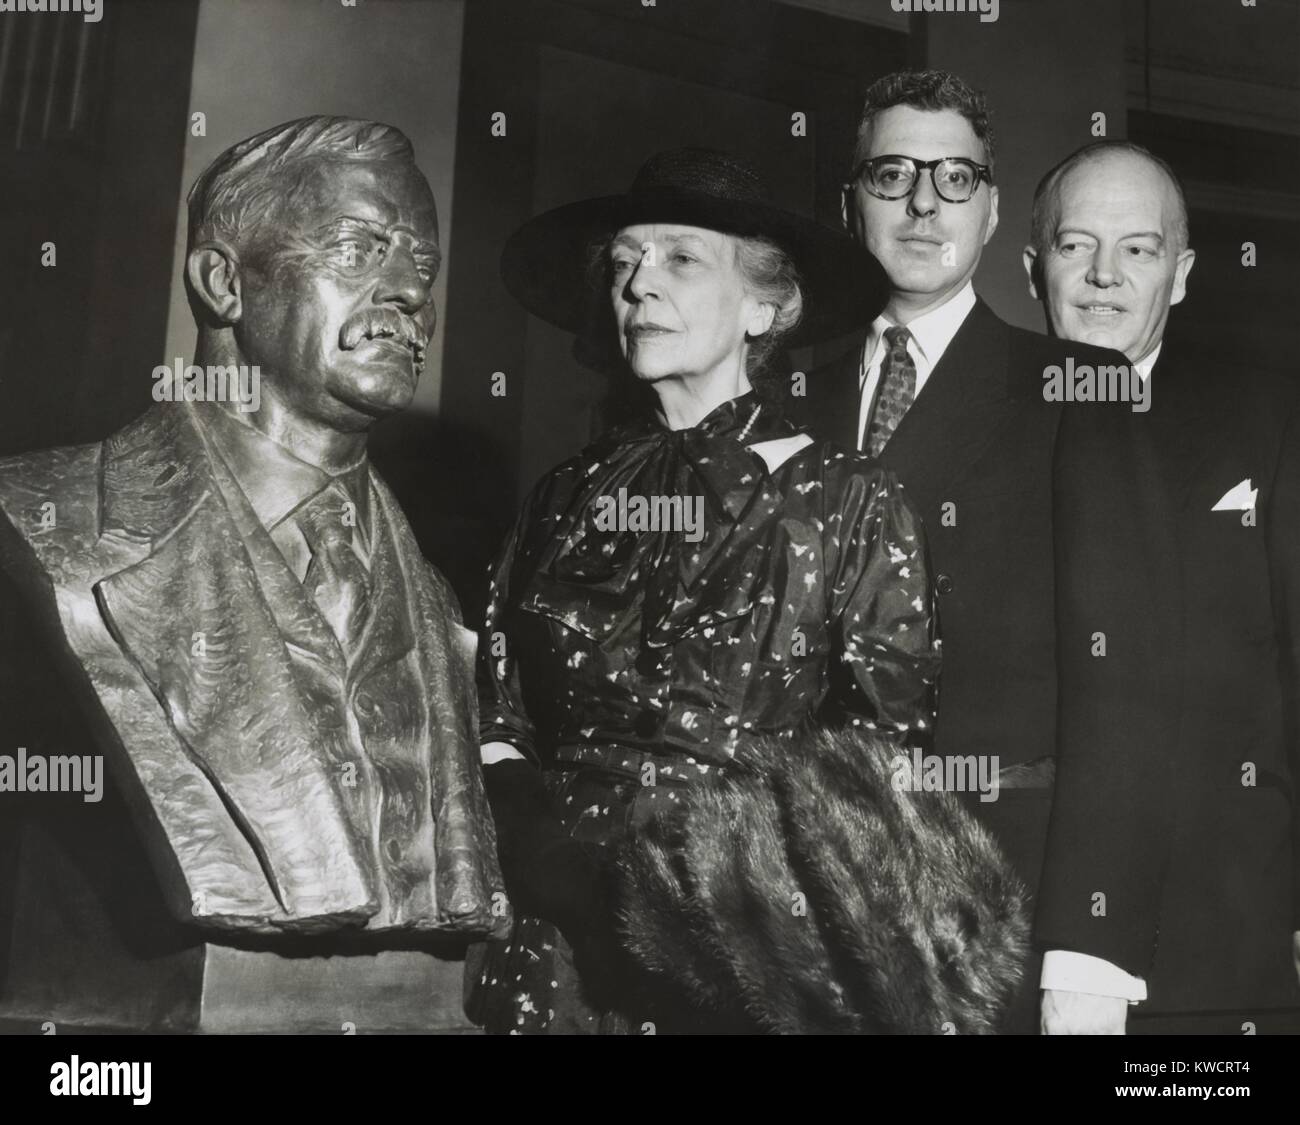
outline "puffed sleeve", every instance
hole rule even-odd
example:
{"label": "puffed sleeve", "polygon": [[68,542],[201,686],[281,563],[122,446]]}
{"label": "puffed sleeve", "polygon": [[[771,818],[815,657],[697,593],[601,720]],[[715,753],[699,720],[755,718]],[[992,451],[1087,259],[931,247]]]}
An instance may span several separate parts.
{"label": "puffed sleeve", "polygon": [[527,712],[521,687],[519,662],[520,648],[510,630],[511,612],[525,592],[541,546],[548,541],[569,501],[576,481],[581,478],[582,464],[576,459],[551,470],[536,484],[522,505],[514,525],[491,567],[486,615],[478,647],[477,684],[480,701],[480,744],[508,743],[536,765],[535,726]]}
{"label": "puffed sleeve", "polygon": [[520,682],[519,647],[510,633],[511,611],[522,595],[533,568],[539,545],[552,533],[574,472],[573,464],[567,462],[542,477],[524,500],[512,529],[491,567],[486,615],[478,650],[477,684],[480,700],[480,745],[496,742],[509,744],[536,765],[535,725],[527,714]]}
{"label": "puffed sleeve", "polygon": [[828,465],[824,530],[831,636],[831,702],[834,710],[850,720],[857,719],[910,745],[925,745],[933,731],[940,657],[934,599],[921,520],[893,473],[862,457],[838,454],[842,459]]}
{"label": "puffed sleeve", "polygon": [[477,681],[480,706],[480,743],[484,745],[495,742],[508,743],[532,761],[537,760],[534,748],[534,727],[525,710],[520,689],[518,661],[509,636],[503,627],[510,598],[512,573],[516,566],[523,529],[521,518],[512,530],[491,568],[487,612],[478,648]]}

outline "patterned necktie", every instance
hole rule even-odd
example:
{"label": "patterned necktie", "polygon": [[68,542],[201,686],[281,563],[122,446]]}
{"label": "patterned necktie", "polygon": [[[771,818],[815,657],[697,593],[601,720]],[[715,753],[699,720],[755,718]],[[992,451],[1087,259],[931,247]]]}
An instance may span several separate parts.
{"label": "patterned necktie", "polygon": [[303,583],[338,639],[345,655],[350,658],[361,638],[370,602],[369,574],[352,547],[356,509],[339,487],[328,487],[310,502],[295,519],[311,550],[312,556]]}
{"label": "patterned necktie", "polygon": [[882,362],[876,403],[867,434],[866,450],[872,457],[879,457],[902,418],[914,400],[916,391],[916,370],[914,362],[907,349],[910,333],[906,327],[892,326],[883,332],[889,348]]}

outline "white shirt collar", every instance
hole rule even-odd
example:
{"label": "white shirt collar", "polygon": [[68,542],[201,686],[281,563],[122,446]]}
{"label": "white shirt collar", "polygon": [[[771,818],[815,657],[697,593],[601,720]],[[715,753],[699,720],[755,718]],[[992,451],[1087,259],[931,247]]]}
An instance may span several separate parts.
{"label": "white shirt collar", "polygon": [[[915,364],[915,394],[920,395],[947,348],[976,303],[973,285],[968,281],[960,290],[940,306],[912,320],[907,326],[911,335],[907,345]],[[860,368],[859,419],[858,424],[859,446],[866,431],[879,387],[882,363],[887,350],[883,332],[894,324],[882,314],[875,319],[864,342]]]}
{"label": "white shirt collar", "polygon": [[1161,340],[1143,361],[1133,364],[1133,368],[1144,382],[1150,374],[1160,354],[1163,343]]}
{"label": "white shirt collar", "polygon": [[[968,282],[943,304],[910,321],[906,326],[911,334],[912,343],[931,370],[936,366],[977,301],[972,282]],[[873,343],[881,339],[885,330],[895,324],[882,314],[873,321],[872,328]]]}

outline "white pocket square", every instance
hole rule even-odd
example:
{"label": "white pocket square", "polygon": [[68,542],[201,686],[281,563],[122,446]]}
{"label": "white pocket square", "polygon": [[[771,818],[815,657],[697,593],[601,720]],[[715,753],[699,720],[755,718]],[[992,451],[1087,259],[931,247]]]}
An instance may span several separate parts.
{"label": "white pocket square", "polygon": [[1241,510],[1254,509],[1258,490],[1251,487],[1251,479],[1247,478],[1240,482],[1223,495],[1221,499],[1213,506],[1212,511]]}

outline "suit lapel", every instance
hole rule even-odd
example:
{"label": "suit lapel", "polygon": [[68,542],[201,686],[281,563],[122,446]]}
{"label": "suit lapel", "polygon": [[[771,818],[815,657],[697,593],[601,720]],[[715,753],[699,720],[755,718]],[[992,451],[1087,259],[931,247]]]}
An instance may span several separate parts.
{"label": "suit lapel", "polygon": [[1221,452],[1221,444],[1213,439],[1218,414],[1214,388],[1193,364],[1182,364],[1175,349],[1172,353],[1167,342],[1151,374],[1151,422],[1160,462],[1167,471],[1167,485],[1181,507],[1188,503],[1195,485],[1201,476],[1200,469],[1210,459]]}
{"label": "suit lapel", "polygon": [[1024,391],[1016,383],[1010,331],[981,299],[977,301],[883,451],[882,461],[897,473],[911,493],[922,499],[928,511],[931,499],[941,494],[991,443],[1008,417],[1008,403]]}
{"label": "suit lapel", "polygon": [[360,844],[353,839],[326,759],[300,695],[280,630],[252,564],[244,539],[213,478],[211,462],[187,408],[160,407],[146,415],[141,425],[106,443],[101,487],[103,532],[150,541],[149,554],[96,584],[95,594],[109,630],[167,710],[173,726],[239,821],[261,861],[273,891],[287,913],[366,917],[375,906]]}

